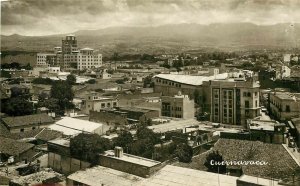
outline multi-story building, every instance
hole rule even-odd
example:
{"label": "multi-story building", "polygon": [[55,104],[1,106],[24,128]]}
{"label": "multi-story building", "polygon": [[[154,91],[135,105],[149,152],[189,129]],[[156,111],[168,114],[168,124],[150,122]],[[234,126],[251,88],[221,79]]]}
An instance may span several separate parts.
{"label": "multi-story building", "polygon": [[210,113],[210,118],[212,122],[237,125],[242,125],[246,128],[246,120],[255,118],[260,115],[259,96],[259,82],[252,77],[246,78],[240,75],[236,76],[238,74],[230,74],[227,79],[221,80],[212,80],[203,82],[203,101],[204,109]]}
{"label": "multi-story building", "polygon": [[175,97],[166,96],[162,96],[162,103],[161,112],[162,116],[174,117],[178,118],[189,119],[194,118],[195,111],[194,106],[194,100],[191,100],[188,95],[181,95],[181,92],[179,92],[178,95],[173,96]]}
{"label": "multi-story building", "polygon": [[73,35],[67,35],[65,39],[62,40],[62,47],[55,47],[54,49],[54,53],[50,54],[46,54],[40,53],[37,54],[37,66],[48,67],[55,67],[59,66],[61,69],[66,70],[76,69],[79,70],[95,68],[102,66],[102,55],[90,48],[84,48],[79,50],[77,44],[77,40],[75,36]]}
{"label": "multi-story building", "polygon": [[99,68],[102,64],[102,54],[97,54],[93,49],[89,48],[83,48],[85,49],[81,49],[79,53],[77,55],[77,69],[81,70],[86,69],[95,68]]}
{"label": "multi-story building", "polygon": [[82,108],[83,112],[87,114],[89,114],[89,112],[90,110],[95,111],[99,111],[103,109],[112,108],[117,107],[118,105],[118,101],[116,98],[110,97],[103,97],[96,94],[98,93],[91,93],[87,95],[86,96],[84,101],[83,99]]}
{"label": "multi-story building", "polygon": [[154,87],[154,92],[160,92],[165,96],[171,96],[175,95],[180,91],[182,94],[187,95],[192,98],[194,97],[194,94],[196,90],[200,93],[200,97],[202,93],[202,82],[207,81],[215,79],[223,79],[227,78],[228,74],[224,73],[225,74],[219,74],[212,76],[194,76],[188,75],[166,74],[160,74],[156,75],[153,77]]}
{"label": "multi-story building", "polygon": [[269,95],[269,106],[271,114],[275,116],[277,119],[282,121],[292,119],[290,118],[300,116],[300,93],[280,92],[278,92],[274,91],[276,92],[271,92]]}
{"label": "multi-story building", "polygon": [[71,34],[69,35],[67,35],[65,39],[62,40],[62,47],[61,47],[63,55],[64,54],[73,54],[74,52],[78,52],[77,41],[75,35]]}
{"label": "multi-story building", "polygon": [[52,65],[56,64],[56,54],[42,53],[38,53],[37,56],[37,63],[36,63],[38,67],[43,67],[54,66]]}

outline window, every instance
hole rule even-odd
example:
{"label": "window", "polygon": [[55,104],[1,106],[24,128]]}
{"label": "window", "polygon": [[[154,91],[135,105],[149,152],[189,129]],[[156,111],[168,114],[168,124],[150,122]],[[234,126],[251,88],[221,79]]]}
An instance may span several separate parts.
{"label": "window", "polygon": [[105,103],[101,103],[101,108],[105,108]]}
{"label": "window", "polygon": [[19,130],[21,131],[19,132],[24,132],[24,128],[23,128]]}
{"label": "window", "polygon": [[258,107],[258,101],[256,99],[255,103],[255,107]]}
{"label": "window", "polygon": [[109,103],[107,103],[107,107],[110,107],[112,105]]}
{"label": "window", "polygon": [[248,97],[251,97],[251,93],[249,91],[247,94]]}
{"label": "window", "polygon": [[245,101],[245,108],[249,108],[249,105],[250,107],[249,101]]}
{"label": "window", "polygon": [[113,106],[116,107],[117,105],[117,103],[115,102],[113,102]]}
{"label": "window", "polygon": [[243,92],[243,97],[246,97],[247,95],[247,93],[245,92]]}
{"label": "window", "polygon": [[37,127],[32,127],[32,130],[35,130],[36,128]]}
{"label": "window", "polygon": [[288,105],[286,105],[286,112],[290,112],[290,106]]}

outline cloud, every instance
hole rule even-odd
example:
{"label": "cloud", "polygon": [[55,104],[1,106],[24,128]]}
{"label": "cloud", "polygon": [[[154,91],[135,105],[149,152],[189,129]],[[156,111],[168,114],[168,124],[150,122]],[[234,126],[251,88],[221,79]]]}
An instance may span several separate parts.
{"label": "cloud", "polygon": [[207,24],[216,23],[245,22],[251,22],[257,24],[273,24],[287,22],[300,22],[300,1],[294,0],[146,0],[56,0],[10,0],[1,2],[1,34],[11,34],[16,33],[26,35],[38,35],[53,34],[73,32],[82,29],[96,29],[114,26],[156,26],[166,24],[189,23]]}

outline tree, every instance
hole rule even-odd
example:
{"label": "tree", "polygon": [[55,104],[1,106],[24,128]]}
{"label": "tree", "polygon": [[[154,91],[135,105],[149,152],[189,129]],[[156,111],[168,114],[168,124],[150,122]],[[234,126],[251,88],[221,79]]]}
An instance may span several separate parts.
{"label": "tree", "polygon": [[187,163],[191,162],[193,156],[193,152],[192,147],[191,147],[184,143],[179,144],[176,148],[175,153],[177,157],[178,157],[180,162],[184,162]]}
{"label": "tree", "polygon": [[137,133],[136,133],[138,140],[133,143],[132,146],[131,151],[133,154],[148,158],[152,158],[152,156],[154,152],[154,145],[160,143],[161,141],[159,137],[150,129],[149,130],[146,126],[142,125],[137,129]]}
{"label": "tree", "polygon": [[143,81],[143,86],[144,88],[149,87],[154,87],[154,83],[152,81],[152,76],[147,76]]}
{"label": "tree", "polygon": [[93,164],[97,164],[98,162],[98,154],[103,152],[109,149],[111,149],[111,145],[108,139],[100,137],[99,135],[95,134],[88,134],[82,133],[70,139],[70,146],[71,156],[77,158],[81,160],[85,160]]}
{"label": "tree", "polygon": [[40,101],[40,98],[37,106],[40,107],[44,107],[48,108],[50,112],[55,112],[56,115],[62,115],[64,114],[64,110],[60,108],[58,99],[52,98],[48,98],[50,99],[41,99]]}
{"label": "tree", "polygon": [[96,80],[95,79],[91,79],[86,82],[89,84],[95,84],[96,82]]}
{"label": "tree", "polygon": [[60,108],[61,111],[65,111],[63,110],[68,109],[74,108],[74,105],[70,102],[73,100],[74,94],[72,90],[72,85],[69,84],[69,83],[61,81],[58,81],[58,82],[52,85],[50,92],[51,97],[58,100],[58,104]]}
{"label": "tree", "polygon": [[141,139],[148,139],[152,142],[151,143],[155,145],[156,144],[161,142],[160,138],[150,129],[143,125],[144,126],[140,126],[137,130],[136,134],[138,139],[140,140]]}
{"label": "tree", "polygon": [[73,85],[76,84],[76,77],[74,75],[70,74],[69,76],[68,74],[66,81],[69,85]]}
{"label": "tree", "polygon": [[121,132],[117,138],[116,138],[114,142],[114,146],[118,146],[123,147],[123,148],[128,150],[127,148],[131,147],[132,143],[133,143],[133,139],[132,134],[128,131],[124,131],[126,130],[122,131]]}
{"label": "tree", "polygon": [[20,96],[18,97],[13,97],[8,100],[3,106],[2,109],[5,113],[11,116],[20,116],[33,114],[34,109],[33,108],[33,103],[29,102],[25,97]]}
{"label": "tree", "polygon": [[170,69],[171,67],[166,60],[161,66],[165,68]]}
{"label": "tree", "polygon": [[220,155],[218,151],[214,151],[207,155],[206,160],[204,164],[207,168],[209,172],[220,173],[226,173],[226,164],[223,163],[223,166],[222,163],[224,160],[221,154]]}
{"label": "tree", "polygon": [[32,83],[35,84],[41,84],[50,85],[54,84],[54,80],[52,80],[49,78],[36,78],[32,80]]}

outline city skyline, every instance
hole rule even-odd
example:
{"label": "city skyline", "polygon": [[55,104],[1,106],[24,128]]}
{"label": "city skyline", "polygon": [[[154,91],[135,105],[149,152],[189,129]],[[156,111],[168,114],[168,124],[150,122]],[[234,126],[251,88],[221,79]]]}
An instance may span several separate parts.
{"label": "city skyline", "polygon": [[69,33],[81,30],[89,30],[100,29],[109,27],[130,26],[144,27],[149,26],[158,26],[168,24],[178,24],[185,23],[189,24],[193,23],[206,25],[216,23],[251,23],[259,25],[269,25],[281,23],[298,23],[300,19],[300,14],[298,10],[300,6],[300,1],[294,0],[285,1],[273,0],[262,1],[254,0],[234,0],[226,1],[216,0],[212,1],[200,0],[199,1],[193,0],[186,1],[174,0],[170,1],[160,0],[143,1],[133,0],[120,0],[116,1],[110,0],[98,0],[86,1],[80,0],[72,1],[68,0],[60,1],[55,0],[47,1],[42,0],[38,1],[20,0],[16,1],[6,0],[1,0],[1,34],[4,35],[18,34],[23,35],[47,35]]}

